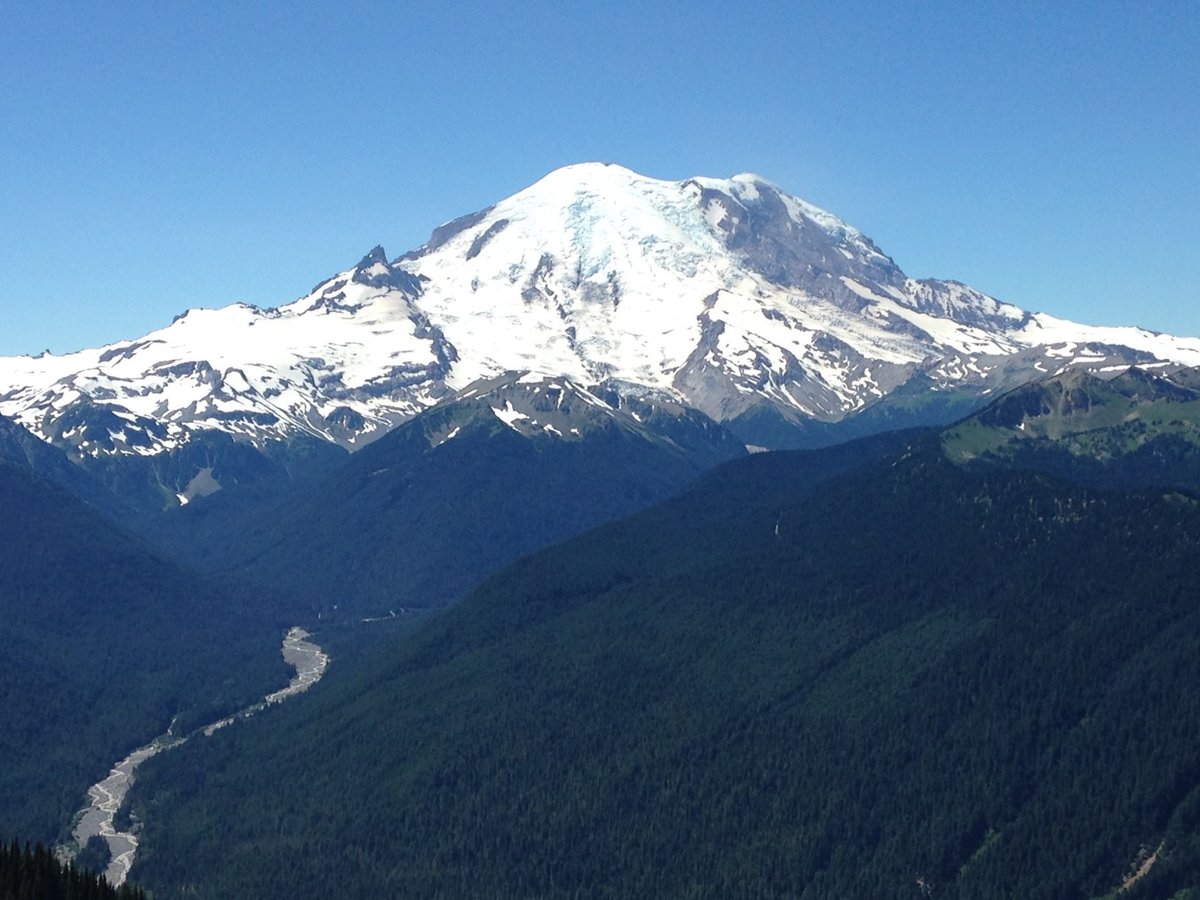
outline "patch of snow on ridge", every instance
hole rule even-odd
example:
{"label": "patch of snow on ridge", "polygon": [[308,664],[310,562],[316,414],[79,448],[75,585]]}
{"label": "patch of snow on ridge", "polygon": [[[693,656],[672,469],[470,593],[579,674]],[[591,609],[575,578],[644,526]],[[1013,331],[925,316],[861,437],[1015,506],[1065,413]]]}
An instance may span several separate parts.
{"label": "patch of snow on ridge", "polygon": [[511,428],[519,433],[520,431],[515,424],[518,421],[530,419],[529,417],[514,408],[510,400],[505,400],[505,409],[499,409],[495,407],[490,407],[495,416]]}
{"label": "patch of snow on ridge", "polygon": [[439,446],[455,438],[459,433],[461,429],[460,426],[456,426],[449,432],[439,440],[438,440],[434,446]]}

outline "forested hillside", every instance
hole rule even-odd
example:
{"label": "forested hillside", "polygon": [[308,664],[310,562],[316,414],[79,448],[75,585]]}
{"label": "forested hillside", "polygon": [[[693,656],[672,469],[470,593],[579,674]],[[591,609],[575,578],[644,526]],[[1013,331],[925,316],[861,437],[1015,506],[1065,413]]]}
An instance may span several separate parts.
{"label": "forested hillside", "polygon": [[[167,515],[154,526],[160,548],[232,583],[255,586],[261,601],[297,615],[332,618],[382,615],[406,607],[435,608],[460,599],[478,581],[522,555],[663,500],[711,465],[746,453],[743,447],[720,427],[698,415],[672,417],[644,409],[642,418],[657,425],[658,434],[624,411],[584,420],[578,409],[559,423],[563,435],[523,435],[497,417],[488,404],[505,405],[495,398],[456,402],[425,412],[355,454],[327,474],[273,494],[268,486],[224,492]],[[581,399],[560,397],[558,407],[541,415],[564,414],[573,405],[590,409]]]}
{"label": "forested hillside", "polygon": [[946,461],[933,435],[805,454],[770,454],[722,467],[672,502],[521,561],[363,671],[338,679],[254,729],[234,730],[148,765],[135,793],[148,830],[135,876],[162,896],[226,897],[238,889],[258,897],[523,897],[1081,898],[1106,896],[1167,897],[1200,884],[1200,612],[1194,584],[1200,552],[1200,506],[1179,494],[1099,492],[1016,471],[967,471]]}
{"label": "forested hillside", "polygon": [[979,464],[1040,471],[1103,488],[1165,487],[1200,493],[1200,369],[1187,369],[1164,376],[1134,368],[1106,380],[1081,371],[1070,371],[1012,390],[978,413],[943,431],[943,446],[951,459]]}
{"label": "forested hillside", "polygon": [[287,681],[287,671],[279,657],[280,627],[256,617],[245,598],[237,599],[161,558],[76,498],[47,483],[26,467],[0,460],[0,595],[4,602],[0,636],[0,830],[50,842],[61,836],[86,798],[86,789],[126,753],[164,731],[174,715],[181,715],[181,725],[234,708]]}

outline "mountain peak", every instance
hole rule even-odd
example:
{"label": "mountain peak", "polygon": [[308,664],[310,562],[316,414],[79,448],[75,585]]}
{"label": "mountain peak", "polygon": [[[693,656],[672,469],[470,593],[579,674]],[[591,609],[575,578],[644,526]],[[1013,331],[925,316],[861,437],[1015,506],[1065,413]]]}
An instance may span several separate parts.
{"label": "mountain peak", "polygon": [[382,264],[386,266],[388,262],[386,253],[382,245],[376,245],[359,261],[356,267],[358,269],[368,269],[377,264]]}
{"label": "mountain peak", "polygon": [[352,278],[354,282],[375,288],[388,288],[397,290],[407,294],[414,295],[420,293],[420,284],[409,272],[397,265],[388,261],[386,252],[381,245],[377,245],[354,267]]}
{"label": "mountain peak", "polygon": [[616,181],[625,181],[646,180],[646,177],[628,168],[616,163],[605,161],[583,161],[562,166],[550,171],[534,184],[565,182],[573,182],[580,183],[599,180]]}

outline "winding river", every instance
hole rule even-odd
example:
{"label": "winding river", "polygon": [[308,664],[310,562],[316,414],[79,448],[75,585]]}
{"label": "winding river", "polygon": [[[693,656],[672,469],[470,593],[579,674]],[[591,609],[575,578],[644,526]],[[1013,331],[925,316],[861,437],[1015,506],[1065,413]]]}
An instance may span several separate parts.
{"label": "winding river", "polygon": [[[132,784],[135,771],[145,760],[185,742],[189,736],[174,735],[172,727],[148,744],[135,750],[114,766],[106,778],[88,789],[89,803],[77,815],[77,822],[72,833],[74,845],[63,848],[66,855],[72,858],[94,837],[99,836],[107,843],[111,856],[104,878],[113,886],[118,887],[124,883],[132,867],[138,844],[136,826],[126,833],[116,830],[114,820]],[[194,732],[207,736],[239,719],[246,718],[272,704],[280,703],[306,690],[322,678],[329,663],[328,655],[317,645],[309,640],[310,634],[302,628],[292,627],[283,639],[282,650],[284,660],[296,670],[287,686],[266,696],[263,700],[231,716],[212,723]]]}

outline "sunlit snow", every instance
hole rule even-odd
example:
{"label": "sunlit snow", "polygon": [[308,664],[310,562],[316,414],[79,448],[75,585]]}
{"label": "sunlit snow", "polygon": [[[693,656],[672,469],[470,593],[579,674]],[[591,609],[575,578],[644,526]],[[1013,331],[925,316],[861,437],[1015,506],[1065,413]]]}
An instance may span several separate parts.
{"label": "sunlit snow", "polygon": [[[89,400],[119,415],[125,427],[111,430],[114,450],[81,440],[76,452],[150,454],[181,445],[197,429],[217,429],[253,443],[302,433],[358,446],[458,389],[505,372],[531,370],[528,382],[570,379],[574,388],[607,382],[657,391],[718,415],[733,415],[762,400],[832,420],[860,408],[920,371],[993,390],[1004,360],[1024,353],[1027,373],[1045,371],[1039,357],[1106,369],[1121,361],[1108,349],[1124,347],[1185,365],[1200,365],[1200,339],[1167,336],[1132,327],[1092,327],[1024,311],[954,282],[919,282],[906,277],[859,230],[756,175],[665,181],[644,177],[619,166],[590,163],[560,169],[491,208],[443,240],[388,265],[379,252],[277,310],[240,305],[192,310],[142,338],[59,356],[0,358],[0,411],[47,438],[66,409]],[[781,281],[730,244],[729,230],[767,202],[791,221],[789,241],[815,235],[821,257],[800,282]],[[525,417],[507,404],[495,413],[511,427]],[[364,423],[351,434],[341,425],[347,410]],[[71,443],[88,436],[74,427],[58,438]],[[608,409],[596,394],[583,392],[584,401]]]}

